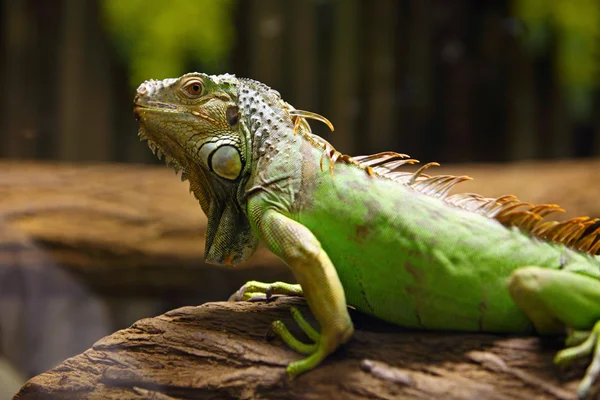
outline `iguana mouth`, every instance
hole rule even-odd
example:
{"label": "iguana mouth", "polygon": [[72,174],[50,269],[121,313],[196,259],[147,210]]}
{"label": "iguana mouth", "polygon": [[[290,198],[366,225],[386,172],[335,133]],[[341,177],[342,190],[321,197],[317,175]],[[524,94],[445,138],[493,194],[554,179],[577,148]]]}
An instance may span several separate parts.
{"label": "iguana mouth", "polygon": [[162,103],[156,103],[145,105],[147,104],[134,103],[134,114],[135,118],[139,121],[139,114],[141,110],[147,110],[152,112],[169,113],[178,112],[177,108],[171,107],[166,107],[169,105]]}
{"label": "iguana mouth", "polygon": [[139,122],[141,118],[140,119],[139,111],[144,108],[147,108],[142,104],[140,104],[140,98],[139,94],[137,94],[134,99],[134,107],[133,111],[135,120]]}
{"label": "iguana mouth", "polygon": [[[147,141],[148,146],[160,161],[164,158],[166,166],[175,166],[177,171],[183,168],[183,162],[177,158],[178,153],[185,155],[185,149],[175,140],[168,135],[153,135],[150,130],[144,129],[143,124],[138,131],[138,136],[141,141]],[[144,112],[157,113],[173,112],[173,110],[164,107],[160,107],[161,103],[154,102],[151,104],[143,104],[137,95],[134,100],[134,107],[133,111],[136,121],[142,122]]]}
{"label": "iguana mouth", "polygon": [[139,112],[141,109],[146,108],[146,107],[136,104],[135,104],[133,112],[135,120],[138,122],[140,122],[141,118],[139,114]]}
{"label": "iguana mouth", "polygon": [[141,109],[148,108],[147,106],[141,103],[141,99],[140,94],[136,94],[136,95],[133,102],[134,104],[134,111],[133,109],[135,119],[139,122],[140,120],[139,112]]}

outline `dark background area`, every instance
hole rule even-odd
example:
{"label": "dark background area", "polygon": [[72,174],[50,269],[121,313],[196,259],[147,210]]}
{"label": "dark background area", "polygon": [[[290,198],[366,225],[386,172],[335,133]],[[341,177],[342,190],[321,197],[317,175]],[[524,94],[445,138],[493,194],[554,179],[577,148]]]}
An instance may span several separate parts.
{"label": "dark background area", "polygon": [[136,139],[136,124],[132,117],[132,100],[135,88],[143,79],[173,77],[194,70],[211,73],[231,73],[260,80],[280,91],[285,99],[298,108],[324,114],[337,128],[331,135],[315,123],[315,131],[327,137],[340,150],[353,155],[393,149],[421,159],[448,162],[489,162],[514,160],[591,157],[600,154],[599,45],[600,7],[596,1],[518,0],[477,1],[459,0],[375,0],[259,0],[177,1],[169,2],[130,0],[3,0],[0,12],[1,87],[0,157],[68,161],[155,162],[149,150]]}

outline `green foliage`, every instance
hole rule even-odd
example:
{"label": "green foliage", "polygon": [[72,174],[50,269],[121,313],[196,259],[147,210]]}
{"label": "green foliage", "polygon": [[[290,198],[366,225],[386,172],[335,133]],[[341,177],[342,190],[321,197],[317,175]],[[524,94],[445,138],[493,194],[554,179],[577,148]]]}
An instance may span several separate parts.
{"label": "green foliage", "polygon": [[233,0],[102,0],[102,7],[107,28],[114,38],[120,53],[128,60],[130,68],[130,82],[134,88],[148,78],[160,79],[179,76],[186,72],[190,64],[200,64],[208,70],[215,69],[227,59],[233,40]]}
{"label": "green foliage", "polygon": [[529,32],[524,43],[535,52],[547,51],[551,44],[555,45],[555,55],[556,69],[559,81],[564,88],[567,96],[567,101],[573,116],[577,119],[584,119],[590,117],[594,91],[600,87],[600,1],[596,0],[513,0],[513,14],[525,22]]}

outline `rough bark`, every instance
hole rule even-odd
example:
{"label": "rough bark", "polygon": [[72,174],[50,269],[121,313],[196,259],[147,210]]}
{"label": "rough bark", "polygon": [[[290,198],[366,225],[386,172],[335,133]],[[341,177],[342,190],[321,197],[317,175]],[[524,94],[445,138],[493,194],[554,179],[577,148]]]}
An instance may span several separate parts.
{"label": "rough bark", "polygon": [[270,341],[264,339],[271,321],[281,318],[301,338],[289,315],[290,305],[298,306],[305,316],[310,315],[302,299],[280,298],[270,302],[238,303],[208,303],[202,306],[180,308],[154,318],[140,320],[130,327],[98,341],[91,349],[28,381],[16,395],[15,400],[44,399],[270,399],[370,399],[415,398],[490,399],[573,398],[576,385],[583,372],[583,364],[568,370],[561,370],[552,364],[553,355],[560,346],[559,340],[542,340],[538,338],[478,334],[418,332],[392,326],[353,312],[357,330],[355,338],[316,369],[294,380],[286,379],[284,366],[300,357],[278,340]]}

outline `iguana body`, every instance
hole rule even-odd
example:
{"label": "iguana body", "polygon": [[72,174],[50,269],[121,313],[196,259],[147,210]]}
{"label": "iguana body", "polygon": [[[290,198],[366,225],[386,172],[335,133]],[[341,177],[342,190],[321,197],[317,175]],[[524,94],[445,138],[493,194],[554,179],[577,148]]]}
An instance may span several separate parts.
{"label": "iguana body", "polygon": [[[560,333],[567,329],[592,331],[585,344],[559,352],[558,363],[592,352],[600,324],[600,279],[600,230],[593,231],[594,219],[582,218],[559,223],[543,221],[544,215],[559,210],[555,205],[530,206],[512,197],[489,199],[474,195],[446,195],[452,186],[467,177],[431,176],[396,171],[401,165],[415,161],[395,153],[351,158],[336,152],[327,142],[311,133],[306,118],[318,118],[313,114],[296,110],[263,84],[229,75],[188,74],[178,79],[144,82],[137,91],[135,112],[141,124],[140,136],[156,148],[190,180],[190,186],[208,217],[206,259],[215,263],[238,263],[249,257],[260,240],[291,267],[299,285],[248,283],[234,296],[244,300],[258,293],[303,294],[322,329],[317,334],[297,313],[293,315],[315,344],[300,344],[279,321],[273,327],[291,347],[309,356],[288,366],[288,372],[293,376],[311,369],[352,336],[353,329],[346,305],[387,321],[407,327],[467,331]],[[580,395],[585,395],[596,373],[595,360],[581,386]]]}

